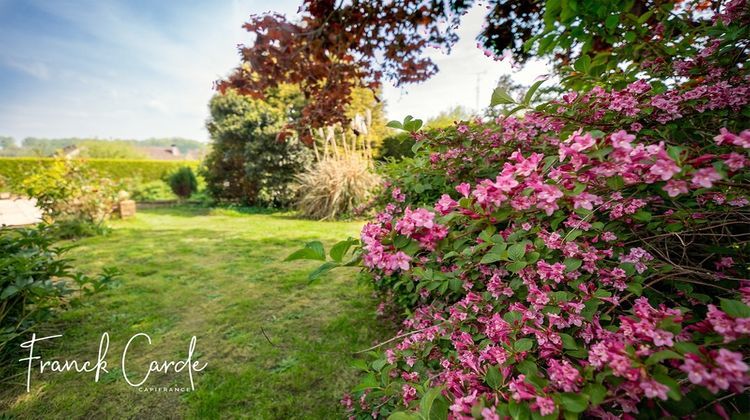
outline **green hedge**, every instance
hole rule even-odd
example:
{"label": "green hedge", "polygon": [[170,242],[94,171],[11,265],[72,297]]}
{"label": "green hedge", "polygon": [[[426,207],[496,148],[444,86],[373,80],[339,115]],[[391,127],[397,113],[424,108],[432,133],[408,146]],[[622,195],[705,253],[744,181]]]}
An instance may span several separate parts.
{"label": "green hedge", "polygon": [[[199,166],[199,161],[172,161],[150,160],[110,159],[93,159],[84,159],[89,165],[101,175],[116,181],[127,179],[137,179],[146,182],[163,179],[166,174],[170,173],[183,166],[188,166],[195,170]],[[8,185],[4,189],[12,188],[17,185],[30,173],[41,167],[49,165],[55,158],[19,157],[17,158],[0,158],[0,175]]]}

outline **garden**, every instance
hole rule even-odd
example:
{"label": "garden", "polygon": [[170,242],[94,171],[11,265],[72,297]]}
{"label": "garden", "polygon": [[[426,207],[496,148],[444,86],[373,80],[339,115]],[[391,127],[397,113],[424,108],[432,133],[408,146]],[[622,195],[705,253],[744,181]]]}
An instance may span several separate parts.
{"label": "garden", "polygon": [[[750,71],[750,6],[745,0],[621,1],[550,0],[533,2],[305,1],[294,18],[275,13],[252,15],[244,26],[254,41],[241,47],[241,64],[216,83],[206,126],[212,140],[201,161],[161,162],[139,159],[0,157],[1,188],[36,201],[43,222],[31,227],[3,227],[0,233],[0,298],[0,406],[11,418],[86,417],[437,419],[679,418],[740,419],[750,415]],[[399,85],[426,81],[439,71],[426,50],[455,46],[462,16],[473,6],[487,8],[477,47],[493,60],[545,61],[554,71],[525,87],[500,78],[485,109],[453,108],[432,119],[417,112],[389,122],[381,98],[385,81]],[[93,361],[79,369],[61,360]],[[135,200],[139,208],[134,216],[123,212]],[[60,358],[44,372],[44,358]]]}

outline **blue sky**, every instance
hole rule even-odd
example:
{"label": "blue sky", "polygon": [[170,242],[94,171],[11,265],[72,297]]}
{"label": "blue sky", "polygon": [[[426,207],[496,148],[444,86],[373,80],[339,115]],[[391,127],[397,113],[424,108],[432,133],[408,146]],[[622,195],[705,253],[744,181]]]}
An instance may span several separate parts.
{"label": "blue sky", "polygon": [[[204,124],[208,116],[207,103],[213,93],[212,83],[238,64],[237,44],[248,42],[248,34],[240,27],[250,14],[271,10],[293,16],[301,0],[268,2],[245,0],[210,1],[185,0],[135,1],[105,0],[0,0],[0,135],[10,135],[19,140],[25,137],[88,137],[111,138],[185,137],[201,140],[209,139]],[[460,32],[462,39],[449,57],[436,50],[430,53],[442,70],[431,81],[401,89],[386,86],[384,93],[389,118],[400,119],[408,113],[426,119],[455,104],[471,108],[487,103],[495,81],[502,74],[511,72],[509,64],[488,59],[476,47],[474,37],[480,29],[484,10],[477,8],[466,16]],[[540,64],[533,64],[523,71],[513,77],[527,84],[546,70]]]}

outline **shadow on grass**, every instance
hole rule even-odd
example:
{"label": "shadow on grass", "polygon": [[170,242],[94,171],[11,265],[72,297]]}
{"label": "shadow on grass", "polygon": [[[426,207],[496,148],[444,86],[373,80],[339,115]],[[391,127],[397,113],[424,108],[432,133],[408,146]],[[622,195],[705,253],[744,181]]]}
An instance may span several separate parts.
{"label": "shadow on grass", "polygon": [[[41,350],[51,357],[90,359],[102,332],[108,331],[112,338],[112,367],[127,338],[142,331],[154,338],[154,347],[180,353],[192,335],[198,335],[198,349],[211,367],[197,378],[197,391],[186,394],[139,394],[115,374],[110,383],[96,383],[84,374],[34,376],[37,387],[28,395],[23,384],[13,384],[0,392],[0,410],[8,409],[20,418],[36,418],[52,414],[59,417],[111,417],[132,418],[154,416],[208,418],[252,416],[256,418],[340,418],[339,397],[358,382],[352,354],[389,335],[389,328],[374,318],[374,304],[369,289],[355,285],[353,269],[329,273],[324,280],[308,287],[307,273],[316,266],[315,262],[282,263],[292,248],[313,237],[331,241],[357,227],[346,224],[319,224],[276,212],[243,218],[207,217],[192,222],[184,217],[222,215],[230,211],[196,207],[178,207],[143,211],[141,223],[117,225],[110,236],[83,239],[69,255],[80,270],[93,273],[103,266],[115,265],[124,271],[119,287],[88,298],[84,306],[62,313],[55,321],[39,326],[39,333],[64,334],[66,339]],[[146,352],[133,361],[139,366],[154,355]],[[184,386],[184,377],[163,379]]]}

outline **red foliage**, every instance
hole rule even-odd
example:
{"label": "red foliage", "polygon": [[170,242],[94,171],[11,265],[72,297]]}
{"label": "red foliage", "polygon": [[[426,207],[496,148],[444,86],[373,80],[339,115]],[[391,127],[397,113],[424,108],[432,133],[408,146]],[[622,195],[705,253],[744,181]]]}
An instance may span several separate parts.
{"label": "red foliage", "polygon": [[305,141],[306,128],[346,122],[345,109],[353,88],[359,85],[374,88],[379,87],[384,76],[398,85],[426,80],[437,72],[437,66],[422,54],[426,46],[441,46],[449,48],[457,39],[453,30],[458,22],[458,16],[450,17],[441,3],[424,0],[409,0],[376,2],[364,0],[337,6],[333,0],[306,0],[300,10],[299,22],[290,22],[281,14],[252,15],[244,28],[255,36],[253,44],[241,47],[242,63],[227,79],[217,82],[217,87],[222,92],[230,88],[257,98],[262,98],[266,90],[281,83],[290,83],[299,85],[308,101],[300,119],[288,128],[297,128]]}

